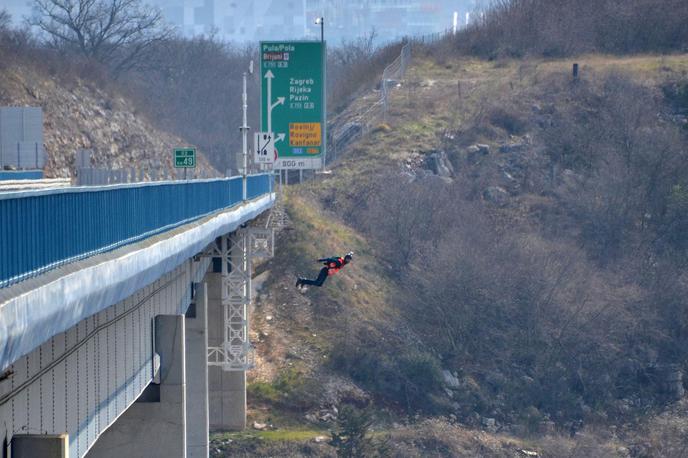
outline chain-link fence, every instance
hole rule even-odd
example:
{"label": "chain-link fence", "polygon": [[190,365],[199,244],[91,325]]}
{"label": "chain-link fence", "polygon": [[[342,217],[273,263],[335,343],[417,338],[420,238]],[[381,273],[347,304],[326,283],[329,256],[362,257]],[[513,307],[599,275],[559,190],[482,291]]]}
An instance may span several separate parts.
{"label": "chain-link fence", "polygon": [[343,122],[340,117],[336,117],[331,124],[335,127],[331,128],[330,149],[334,153],[329,157],[336,159],[336,155],[352,143],[370,131],[381,122],[386,122],[389,103],[389,96],[392,88],[398,85],[405,78],[406,72],[411,61],[411,43],[407,40],[402,48],[399,56],[384,69],[380,83],[380,98],[371,105]]}
{"label": "chain-link fence", "polygon": [[383,103],[383,116],[386,122],[386,118],[388,109],[388,102],[390,89],[398,84],[405,76],[406,71],[410,62],[411,54],[411,46],[409,41],[402,48],[399,56],[389,65],[384,69],[381,84],[381,99]]}

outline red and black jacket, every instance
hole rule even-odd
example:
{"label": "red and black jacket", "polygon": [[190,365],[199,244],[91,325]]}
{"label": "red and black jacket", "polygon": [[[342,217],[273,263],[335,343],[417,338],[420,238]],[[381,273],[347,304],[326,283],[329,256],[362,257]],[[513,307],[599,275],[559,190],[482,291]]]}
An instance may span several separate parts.
{"label": "red and black jacket", "polygon": [[335,258],[324,258],[317,260],[323,263],[328,269],[328,276],[336,274],[343,266],[347,264],[342,256]]}

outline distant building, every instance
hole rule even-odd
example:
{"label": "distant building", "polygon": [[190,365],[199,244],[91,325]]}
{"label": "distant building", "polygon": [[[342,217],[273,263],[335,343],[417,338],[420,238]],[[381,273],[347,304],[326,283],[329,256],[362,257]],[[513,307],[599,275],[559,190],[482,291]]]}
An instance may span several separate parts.
{"label": "distant building", "polygon": [[451,3],[458,4],[463,2],[407,0],[306,0],[306,13],[310,36],[319,35],[318,26],[314,24],[314,19],[322,14],[326,19],[326,25],[327,35],[330,40],[337,42],[367,35],[374,31],[384,41],[406,36],[430,34],[446,30],[451,27],[453,14]]}
{"label": "distant building", "polygon": [[[459,26],[465,25],[466,13],[472,13],[486,5],[490,0],[141,0],[145,4],[155,6],[161,10],[166,20],[186,36],[214,34],[224,40],[239,42],[285,39],[319,39],[321,26],[314,24],[317,17],[325,16],[325,37],[332,45],[366,36],[374,29],[379,43],[409,36],[432,34],[452,29],[454,11],[461,20]],[[31,0],[0,0],[0,9],[6,8],[12,15],[16,25],[31,14]]]}
{"label": "distant building", "polygon": [[178,27],[185,36],[190,36],[213,33],[226,40],[243,42],[269,39],[302,38],[305,34],[304,0],[257,0],[251,1],[243,0],[152,0],[151,4],[159,7],[168,22]]}
{"label": "distant building", "polygon": [[462,18],[466,11],[473,11],[479,0],[254,0],[151,0],[152,4],[161,8],[166,19],[187,36],[215,33],[223,39],[242,42],[282,39],[317,39],[320,35],[320,26],[315,24],[315,18],[325,16],[325,37],[330,42],[336,44],[368,35],[374,29],[379,40],[386,41],[412,35],[431,34],[451,29],[454,11],[459,11]]}

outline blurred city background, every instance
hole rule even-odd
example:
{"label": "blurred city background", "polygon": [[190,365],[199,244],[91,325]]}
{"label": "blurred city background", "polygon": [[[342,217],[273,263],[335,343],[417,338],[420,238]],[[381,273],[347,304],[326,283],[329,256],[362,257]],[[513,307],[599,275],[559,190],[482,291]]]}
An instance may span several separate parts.
{"label": "blurred city background", "polygon": [[[187,37],[213,34],[224,41],[247,42],[276,39],[314,39],[320,37],[320,26],[315,23],[315,18],[326,17],[326,39],[336,46],[344,40],[350,40],[369,35],[374,30],[377,43],[382,43],[406,36],[428,35],[456,28],[462,28],[476,18],[482,8],[487,6],[488,0],[258,0],[150,0],[148,4],[159,8],[167,21]],[[16,24],[31,15],[31,2],[27,0],[3,0],[3,5],[12,15]]]}

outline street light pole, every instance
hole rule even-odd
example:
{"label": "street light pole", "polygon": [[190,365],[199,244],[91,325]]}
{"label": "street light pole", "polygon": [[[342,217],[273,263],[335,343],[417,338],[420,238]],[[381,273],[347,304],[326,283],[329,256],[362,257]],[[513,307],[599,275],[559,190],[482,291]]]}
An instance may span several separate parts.
{"label": "street light pole", "polygon": [[243,157],[242,180],[242,200],[247,200],[247,179],[248,157],[248,153],[247,136],[249,128],[247,124],[247,73],[243,72],[243,92],[242,96],[243,108],[243,123],[240,129],[242,133],[242,149]]}
{"label": "street light pole", "polygon": [[324,17],[320,17],[316,19],[315,23],[320,25],[321,31],[321,42],[324,42]]}

